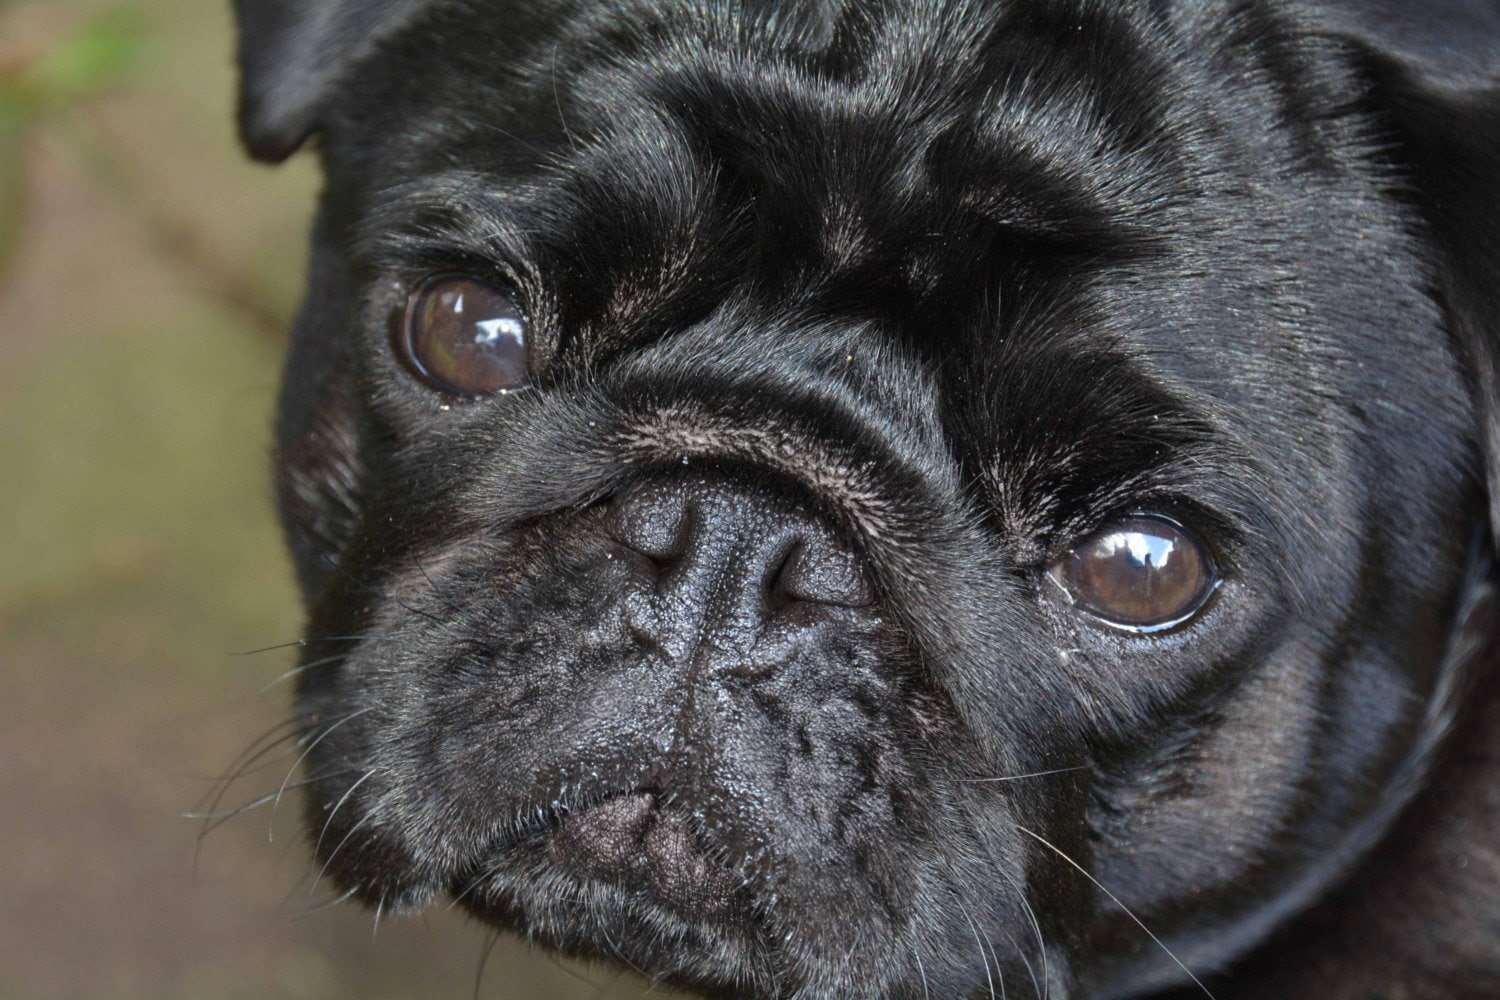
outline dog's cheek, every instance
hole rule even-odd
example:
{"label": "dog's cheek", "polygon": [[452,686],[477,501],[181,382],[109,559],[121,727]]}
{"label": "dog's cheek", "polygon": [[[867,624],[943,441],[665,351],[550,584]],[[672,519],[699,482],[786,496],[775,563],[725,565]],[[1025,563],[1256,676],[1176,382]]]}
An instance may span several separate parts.
{"label": "dog's cheek", "polygon": [[362,325],[359,285],[345,249],[349,209],[332,191],[325,193],[314,229],[306,294],[293,329],[277,406],[274,461],[276,498],[305,603],[312,605],[341,561],[356,532],[363,508],[366,473],[361,447],[365,419],[360,388]]}
{"label": "dog's cheek", "polygon": [[[320,874],[342,890],[354,891],[363,902],[393,911],[419,909],[450,887],[455,873],[480,854],[511,815],[493,809],[497,775],[503,774],[504,741],[491,737],[455,747],[454,701],[477,693],[453,682],[455,656],[434,640],[381,645],[391,622],[377,619],[374,638],[357,655],[337,664],[314,663],[323,674],[299,696],[299,711],[306,719],[304,741],[311,745],[303,772],[313,783],[305,800],[304,828]],[[466,720],[482,716],[490,706],[490,698],[466,707]],[[439,697],[444,688],[452,691],[453,699]]]}
{"label": "dog's cheek", "polygon": [[320,791],[304,799],[304,827],[314,851],[315,878],[389,913],[414,912],[429,906],[446,885],[444,857],[427,848],[417,832],[421,827],[420,819],[409,811],[409,806],[380,783],[380,772],[357,787],[353,784],[370,771],[356,773],[351,768],[343,778],[320,781]]}
{"label": "dog's cheek", "polygon": [[313,855],[314,879],[388,912],[414,911],[428,905],[444,885],[444,859],[423,832],[422,801],[411,793],[423,785],[391,763],[404,751],[398,738],[402,710],[390,690],[363,677],[363,667],[357,659],[328,662],[326,658],[309,660],[305,669],[320,676],[313,692],[299,694],[298,713],[302,721],[301,777],[285,786],[288,793],[303,785],[303,832]]}
{"label": "dog's cheek", "polygon": [[314,410],[309,428],[282,443],[276,457],[277,502],[304,596],[315,595],[339,565],[341,555],[353,539],[361,515],[363,467],[359,457],[353,405],[343,385],[336,385]]}
{"label": "dog's cheek", "polygon": [[[362,844],[365,855],[391,855],[392,864],[447,871],[475,853],[481,841],[514,816],[495,805],[503,790],[518,794],[517,780],[529,786],[542,761],[526,760],[526,747],[568,712],[564,669],[541,662],[536,650],[554,649],[558,632],[585,626],[588,610],[547,606],[516,585],[536,570],[526,562],[539,556],[498,540],[447,531],[439,518],[414,536],[394,538],[382,533],[362,534],[314,604],[310,634],[356,638],[354,648],[329,651],[327,643],[311,643],[299,681],[299,713],[312,720],[310,738],[316,740],[329,723],[339,723],[310,757],[310,774],[332,769],[341,777],[318,787],[323,809],[337,801],[353,780],[365,779],[344,808],[374,814],[345,851]],[[315,810],[308,815],[314,837],[326,819]]]}

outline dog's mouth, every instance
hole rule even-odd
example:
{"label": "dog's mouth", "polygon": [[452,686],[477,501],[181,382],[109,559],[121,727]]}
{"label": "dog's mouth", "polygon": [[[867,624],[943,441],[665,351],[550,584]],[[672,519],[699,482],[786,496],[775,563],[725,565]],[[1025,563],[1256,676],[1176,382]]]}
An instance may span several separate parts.
{"label": "dog's mouth", "polygon": [[645,895],[692,920],[729,920],[743,915],[745,898],[734,875],[697,833],[691,814],[663,805],[661,797],[650,791],[615,797],[564,815],[546,838],[545,849],[550,860],[561,869]]}
{"label": "dog's mouth", "polygon": [[493,890],[508,898],[501,907],[508,909],[530,894],[519,886],[545,872],[544,883],[559,875],[585,893],[598,888],[630,905],[666,911],[689,923],[744,931],[754,923],[754,904],[745,879],[734,870],[728,858],[707,841],[694,814],[658,791],[639,790],[605,797],[576,806],[542,811],[521,834],[508,839],[499,851],[500,861],[454,892],[460,902],[471,901],[486,909],[496,903]]}

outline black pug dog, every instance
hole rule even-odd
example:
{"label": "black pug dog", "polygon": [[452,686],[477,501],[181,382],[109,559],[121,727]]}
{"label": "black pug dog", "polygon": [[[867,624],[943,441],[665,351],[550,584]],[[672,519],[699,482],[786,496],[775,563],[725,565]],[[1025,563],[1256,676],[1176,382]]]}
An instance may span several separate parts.
{"label": "black pug dog", "polygon": [[371,907],[407,912],[449,895],[481,919],[570,954],[614,959],[661,980],[717,997],[1500,997],[1500,734],[1493,553],[1500,494],[1500,8],[1490,0],[1154,0],[714,0],[239,0],[244,141],[257,158],[280,161],[314,135],[327,178],[279,413],[278,496],[311,617],[296,710],[311,784],[307,828],[328,877]]}

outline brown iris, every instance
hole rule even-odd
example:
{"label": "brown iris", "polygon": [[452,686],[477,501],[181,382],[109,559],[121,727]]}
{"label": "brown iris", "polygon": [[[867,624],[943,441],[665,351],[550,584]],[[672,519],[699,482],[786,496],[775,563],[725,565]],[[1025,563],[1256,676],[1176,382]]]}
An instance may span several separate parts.
{"label": "brown iris", "polygon": [[1157,515],[1140,515],[1117,521],[1082,541],[1047,571],[1050,578],[1064,590],[1074,605],[1114,627],[1148,633],[1184,623],[1202,607],[1218,582],[1209,552],[1183,526]]}
{"label": "brown iris", "polygon": [[501,290],[467,277],[446,277],[429,280],[408,299],[398,344],[409,363],[426,382],[443,391],[458,396],[479,397],[524,386],[529,376],[526,317],[512,297]]}

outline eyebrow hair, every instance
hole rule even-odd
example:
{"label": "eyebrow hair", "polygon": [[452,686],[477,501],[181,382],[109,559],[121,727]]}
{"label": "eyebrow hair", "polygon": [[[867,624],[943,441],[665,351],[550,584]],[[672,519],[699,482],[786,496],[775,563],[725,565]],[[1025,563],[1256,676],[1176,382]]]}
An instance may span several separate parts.
{"label": "eyebrow hair", "polygon": [[522,255],[534,236],[515,222],[515,206],[523,203],[528,193],[525,186],[508,179],[505,184],[496,184],[496,178],[483,171],[453,169],[405,180],[379,188],[369,197],[370,208],[361,214],[351,243],[355,257],[382,266],[397,268],[408,265],[413,259],[460,255],[492,259],[496,264]]}

